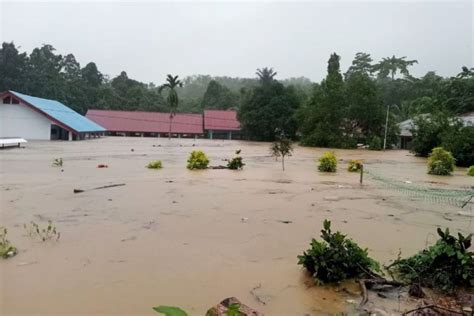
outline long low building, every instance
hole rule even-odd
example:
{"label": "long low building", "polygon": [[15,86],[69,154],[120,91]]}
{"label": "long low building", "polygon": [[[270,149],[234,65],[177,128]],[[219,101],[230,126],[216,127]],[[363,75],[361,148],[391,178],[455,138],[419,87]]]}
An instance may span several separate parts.
{"label": "long low building", "polygon": [[204,110],[204,128],[208,135],[209,139],[218,138],[226,138],[230,139],[235,138],[240,138],[240,123],[237,118],[237,112],[233,110]]}
{"label": "long low building", "polygon": [[170,114],[162,112],[124,111],[91,109],[86,113],[86,117],[106,128],[109,135],[118,136],[167,137],[171,129],[171,133],[173,137],[195,137],[223,138],[227,139],[240,138],[240,124],[237,118],[237,112],[233,110],[205,110],[204,114],[186,113],[176,113],[170,120]]}
{"label": "long low building", "polygon": [[90,120],[63,104],[57,101],[27,95],[13,91],[7,91],[0,94],[0,138],[23,138],[29,140],[78,140],[102,135],[105,131],[104,127]]}
{"label": "long low building", "polygon": [[86,112],[86,117],[103,126],[107,129],[109,135],[134,136],[149,136],[154,137],[167,136],[171,129],[171,135],[179,137],[199,137],[204,135],[203,124],[203,117],[201,114],[185,113],[178,113],[174,114],[172,119],[170,119],[170,114],[161,112],[124,111],[102,110],[91,109]]}

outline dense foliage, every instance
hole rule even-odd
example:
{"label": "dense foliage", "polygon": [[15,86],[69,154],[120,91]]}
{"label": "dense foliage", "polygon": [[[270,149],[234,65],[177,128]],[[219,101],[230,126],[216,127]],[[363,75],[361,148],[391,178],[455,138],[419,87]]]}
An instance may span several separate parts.
{"label": "dense foliage", "polygon": [[440,289],[444,291],[451,292],[458,287],[474,288],[474,253],[468,250],[471,246],[472,234],[464,236],[458,232],[458,238],[449,234],[449,228],[443,232],[439,227],[437,231],[440,238],[434,245],[408,258],[403,259],[399,258],[389,268],[395,272],[402,278],[407,281],[420,284],[426,286]]}
{"label": "dense foliage", "polygon": [[241,151],[240,149],[235,152],[236,156],[233,158],[229,160],[228,159],[227,168],[228,168],[232,170],[238,170],[243,169],[243,168],[245,165],[245,163],[243,163],[243,159],[240,155]]}
{"label": "dense foliage", "polygon": [[196,169],[205,169],[208,167],[209,161],[208,157],[206,155],[203,151],[192,151],[187,161],[187,168],[191,170]]}
{"label": "dense foliage", "polygon": [[350,172],[357,172],[361,170],[363,166],[363,162],[360,160],[351,160],[349,161],[348,170]]}
{"label": "dense foliage", "polygon": [[319,163],[318,170],[322,172],[336,172],[337,168],[337,159],[334,153],[332,152],[326,152],[318,159]]}
{"label": "dense foliage", "polygon": [[347,279],[354,278],[369,277],[368,273],[380,271],[379,264],[368,256],[367,249],[362,249],[356,243],[339,232],[331,232],[331,222],[325,219],[323,230],[321,230],[321,237],[323,241],[312,239],[309,249],[303,253],[303,255],[298,256],[298,264],[303,265],[313,277],[317,284],[337,282]]}
{"label": "dense foliage", "polygon": [[162,161],[160,160],[156,160],[149,162],[147,166],[148,169],[161,169],[162,167]]}
{"label": "dense foliage", "polygon": [[471,165],[468,169],[468,170],[467,174],[470,176],[474,176],[474,164],[472,167]]}
{"label": "dense foliage", "polygon": [[292,87],[286,87],[274,78],[276,74],[272,69],[265,68],[256,74],[260,76],[259,84],[244,94],[239,114],[239,119],[242,126],[242,131],[250,140],[273,141],[275,138],[275,129],[284,130],[289,138],[294,138],[297,128],[297,123],[294,117],[294,114],[300,104],[300,100],[296,90]]}
{"label": "dense foliage", "polygon": [[454,168],[455,164],[455,160],[450,152],[445,150],[441,147],[435,147],[432,151],[428,158],[428,173],[435,175],[450,175]]}

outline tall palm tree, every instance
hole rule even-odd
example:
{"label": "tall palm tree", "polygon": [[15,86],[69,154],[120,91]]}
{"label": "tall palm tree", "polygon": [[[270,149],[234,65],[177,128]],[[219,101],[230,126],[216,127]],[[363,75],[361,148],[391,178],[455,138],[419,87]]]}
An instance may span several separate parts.
{"label": "tall palm tree", "polygon": [[179,100],[178,95],[176,89],[178,87],[182,87],[182,82],[178,79],[178,75],[174,76],[168,74],[166,79],[166,83],[159,87],[159,93],[166,89],[168,90],[168,94],[166,98],[170,111],[170,116],[169,135],[168,133],[169,139],[171,138],[172,126],[172,121],[178,107]]}
{"label": "tall palm tree", "polygon": [[392,57],[385,57],[378,63],[373,67],[373,71],[378,73],[379,78],[385,78],[390,74],[392,81],[393,81],[397,71],[406,76],[410,76],[409,75],[408,67],[419,62],[416,60],[406,60],[407,57],[405,56],[398,58],[393,55]]}
{"label": "tall palm tree", "polygon": [[277,74],[277,72],[273,71],[273,68],[263,67],[265,68],[260,69],[259,67],[256,72],[256,73],[262,83],[268,83],[272,81],[273,79]]}

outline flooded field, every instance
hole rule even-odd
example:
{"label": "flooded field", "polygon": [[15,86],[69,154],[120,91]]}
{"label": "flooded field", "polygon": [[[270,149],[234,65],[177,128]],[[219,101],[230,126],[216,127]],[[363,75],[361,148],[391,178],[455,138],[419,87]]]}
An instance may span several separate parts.
{"label": "flooded field", "polygon": [[[203,315],[208,308],[229,296],[237,297],[246,304],[268,315],[322,315],[345,311],[352,313],[360,298],[358,286],[352,281],[334,288],[313,286],[311,280],[297,264],[296,256],[306,250],[312,237],[318,237],[324,219],[331,219],[334,228],[346,233],[363,246],[368,247],[370,255],[383,263],[388,263],[401,252],[410,255],[436,240],[435,231],[438,226],[465,233],[474,231],[471,204],[460,213],[459,207],[411,197],[398,190],[390,189],[369,175],[365,176],[363,186],[359,185],[359,175],[345,171],[348,159],[363,159],[367,171],[399,183],[446,188],[464,188],[474,185],[463,168],[450,177],[427,176],[425,159],[414,157],[406,151],[373,152],[364,150],[335,150],[340,163],[337,174],[322,174],[317,171],[315,159],[326,150],[298,147],[287,161],[285,172],[269,153],[269,144],[237,141],[135,138],[104,138],[78,142],[29,142],[25,148],[0,150],[0,225],[9,228],[8,237],[19,250],[18,256],[0,262],[0,315],[156,315],[150,307],[162,304],[180,306],[192,315]],[[236,149],[241,149],[246,166],[243,171],[220,170],[188,171],[185,166],[188,154],[195,149],[202,149],[208,154],[212,165],[224,164],[222,159],[232,157]],[[23,225],[33,221],[44,226],[51,219],[61,234],[60,241],[40,242],[27,237]],[[376,303],[395,313],[414,302],[386,302],[378,297]],[[147,170],[144,165],[155,158],[163,161],[163,170]],[[100,190],[87,190],[99,186],[122,183],[126,185]],[[52,161],[61,156],[64,161],[64,167],[52,167]],[[98,169],[97,164],[107,164],[108,168]],[[74,189],[86,190],[80,194],[73,194]]]}

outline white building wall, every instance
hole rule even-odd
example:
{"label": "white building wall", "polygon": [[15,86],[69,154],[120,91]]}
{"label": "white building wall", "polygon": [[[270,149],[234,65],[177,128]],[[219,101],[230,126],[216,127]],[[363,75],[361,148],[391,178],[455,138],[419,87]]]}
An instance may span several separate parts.
{"label": "white building wall", "polygon": [[49,140],[51,131],[51,121],[43,115],[33,110],[27,106],[21,103],[19,104],[3,104],[1,99],[0,102],[0,138],[5,137],[20,137],[29,140]]}

